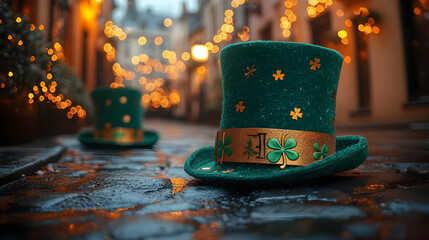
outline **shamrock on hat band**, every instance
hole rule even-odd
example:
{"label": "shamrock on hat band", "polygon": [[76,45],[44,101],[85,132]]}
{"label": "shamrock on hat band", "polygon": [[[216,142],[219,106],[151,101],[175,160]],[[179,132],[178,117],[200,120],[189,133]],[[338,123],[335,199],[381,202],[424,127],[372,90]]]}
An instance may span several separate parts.
{"label": "shamrock on hat band", "polygon": [[263,128],[235,128],[233,129],[224,129],[217,132],[216,138],[215,161],[222,163],[223,162],[249,163],[272,164],[282,165],[279,167],[283,169],[290,165],[293,166],[305,166],[321,160],[327,156],[335,154],[336,137],[330,134],[307,131],[292,130]]}
{"label": "shamrock on hat band", "polygon": [[127,145],[125,144],[131,144],[138,141],[142,141],[144,138],[144,132],[140,129],[121,127],[116,127],[114,128],[98,129],[94,131],[93,136],[96,140],[97,139],[108,141],[113,141],[119,144]]}

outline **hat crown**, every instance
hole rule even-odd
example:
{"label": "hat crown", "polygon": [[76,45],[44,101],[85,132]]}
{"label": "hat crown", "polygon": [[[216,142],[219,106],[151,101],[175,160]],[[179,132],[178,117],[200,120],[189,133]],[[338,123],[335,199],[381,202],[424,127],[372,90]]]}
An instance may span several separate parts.
{"label": "hat crown", "polygon": [[320,132],[335,135],[336,94],[343,58],[338,52],[322,47],[308,44],[285,42],[258,41],[234,44],[229,45],[222,50],[220,55],[223,83],[223,99],[221,125],[221,129],[240,128],[273,128]]}
{"label": "hat crown", "polygon": [[143,114],[141,103],[141,95],[140,91],[130,88],[117,88],[113,89],[108,87],[98,87],[91,92],[91,96],[95,104],[96,112],[96,129],[105,129],[121,127],[124,128],[128,128],[141,129]]}

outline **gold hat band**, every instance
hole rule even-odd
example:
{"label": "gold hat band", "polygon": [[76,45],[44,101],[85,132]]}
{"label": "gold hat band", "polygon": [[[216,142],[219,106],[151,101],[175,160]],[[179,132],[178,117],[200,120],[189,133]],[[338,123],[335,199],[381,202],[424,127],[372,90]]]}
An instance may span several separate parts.
{"label": "gold hat band", "polygon": [[223,162],[250,163],[275,164],[281,165],[280,168],[283,169],[288,165],[297,166],[304,166],[309,165],[326,157],[335,153],[336,136],[329,134],[306,131],[278,129],[264,128],[235,128],[233,129],[224,129],[217,132],[216,138],[215,161],[222,163]]}
{"label": "gold hat band", "polygon": [[135,142],[140,141],[144,139],[144,134],[142,130],[133,128],[115,127],[117,128],[102,129],[98,129],[94,131],[94,138],[97,139],[108,141],[114,141],[119,144],[125,145],[132,144]]}

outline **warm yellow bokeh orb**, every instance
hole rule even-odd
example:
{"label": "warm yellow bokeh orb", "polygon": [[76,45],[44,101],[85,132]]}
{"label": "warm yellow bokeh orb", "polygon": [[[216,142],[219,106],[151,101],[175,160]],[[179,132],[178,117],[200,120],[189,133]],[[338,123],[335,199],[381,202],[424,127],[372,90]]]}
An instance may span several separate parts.
{"label": "warm yellow bokeh orb", "polygon": [[204,74],[206,72],[206,68],[204,66],[200,66],[197,68],[197,72],[200,74]]}
{"label": "warm yellow bokeh orb", "polygon": [[62,50],[62,47],[57,41],[54,45],[55,50],[60,51]]}
{"label": "warm yellow bokeh orb", "polygon": [[181,57],[183,57],[181,58],[185,61],[188,61],[190,59],[190,55],[189,52],[183,52]]}
{"label": "warm yellow bokeh orb", "polygon": [[108,52],[112,50],[112,45],[109,43],[105,43],[103,47],[103,50],[106,52]]}
{"label": "warm yellow bokeh orb", "polygon": [[340,38],[344,38],[347,37],[348,33],[347,35],[347,31],[343,30],[339,30],[341,31],[338,31],[338,35]]}
{"label": "warm yellow bokeh orb", "polygon": [[173,92],[169,94],[169,99],[172,105],[173,104],[178,104],[180,101],[180,96],[177,92]]}
{"label": "warm yellow bokeh orb", "polygon": [[164,22],[164,26],[166,27],[170,27],[172,24],[172,20],[169,18],[165,18],[163,24]]}
{"label": "warm yellow bokeh orb", "polygon": [[208,58],[208,52],[207,48],[203,45],[199,44],[192,46],[191,50],[192,58],[193,59],[196,61],[206,61]]}
{"label": "warm yellow bokeh orb", "polygon": [[144,103],[148,103],[149,102],[151,98],[149,94],[145,94],[142,96],[142,100]]}
{"label": "warm yellow bokeh orb", "polygon": [[345,58],[344,56],[344,62],[346,63],[350,63],[351,61],[351,57],[350,56],[346,56]]}
{"label": "warm yellow bokeh orb", "polygon": [[353,24],[351,20],[349,19],[348,18],[345,22],[345,24],[347,27],[351,27]]}
{"label": "warm yellow bokeh orb", "polygon": [[161,107],[165,108],[169,108],[171,105],[168,99],[164,98],[165,99],[162,99],[160,103]]}
{"label": "warm yellow bokeh orb", "polygon": [[231,17],[235,14],[234,13],[231,9],[227,9],[225,12],[225,16],[230,17]]}
{"label": "warm yellow bokeh orb", "polygon": [[147,43],[147,39],[143,36],[142,36],[138,38],[138,44],[143,46],[144,45]]}
{"label": "warm yellow bokeh orb", "polygon": [[161,45],[163,42],[163,38],[159,36],[154,39],[154,43],[157,45]]}
{"label": "warm yellow bokeh orb", "polygon": [[372,31],[376,34],[378,34],[380,31],[379,27],[375,26],[372,28]]}
{"label": "warm yellow bokeh orb", "polygon": [[137,65],[140,61],[140,60],[139,56],[133,56],[131,60],[131,61],[133,65]]}

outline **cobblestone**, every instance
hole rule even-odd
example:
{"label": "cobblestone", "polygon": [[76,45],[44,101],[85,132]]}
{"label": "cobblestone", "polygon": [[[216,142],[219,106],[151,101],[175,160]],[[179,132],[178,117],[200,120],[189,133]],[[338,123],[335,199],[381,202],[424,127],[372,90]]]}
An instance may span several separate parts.
{"label": "cobblestone", "polygon": [[145,123],[145,128],[160,131],[161,138],[153,149],[107,150],[85,149],[73,136],[64,136],[57,139],[57,143],[67,147],[60,160],[42,167],[39,171],[0,187],[0,229],[5,239],[26,238],[57,239],[275,239],[288,237],[295,239],[429,239],[429,206],[429,130],[390,129],[338,130],[337,135],[358,134],[367,137],[370,145],[370,155],[363,165],[354,170],[321,179],[282,186],[252,186],[210,185],[188,176],[183,170],[183,164],[189,154],[203,146],[213,145],[216,127],[201,126],[161,120],[150,120]]}

